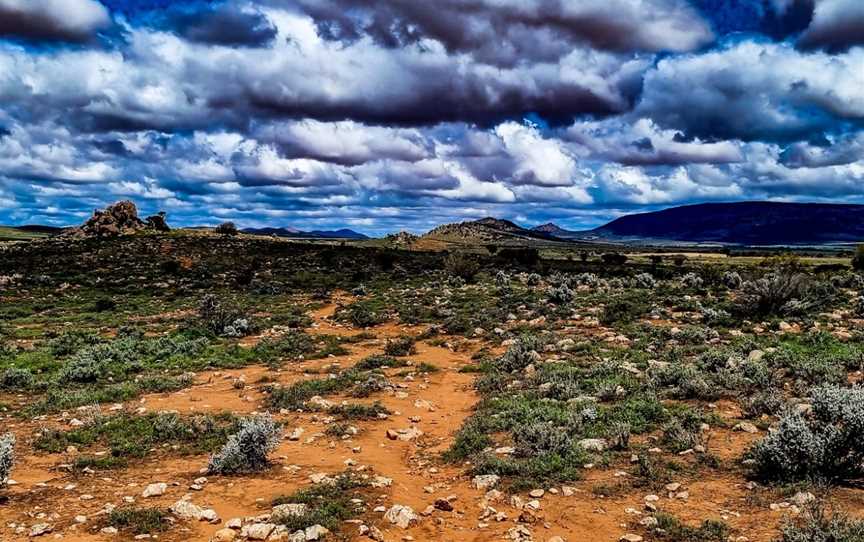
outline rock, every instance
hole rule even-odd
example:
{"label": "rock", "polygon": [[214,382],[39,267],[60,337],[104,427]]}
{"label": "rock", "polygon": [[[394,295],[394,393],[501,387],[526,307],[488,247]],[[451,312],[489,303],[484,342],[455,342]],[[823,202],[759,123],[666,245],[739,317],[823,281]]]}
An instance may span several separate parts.
{"label": "rock", "polygon": [[142,497],[147,498],[160,496],[164,495],[167,489],[167,483],[154,483],[147,486],[142,493]]}
{"label": "rock", "polygon": [[305,540],[310,541],[314,541],[323,539],[330,531],[324,527],[320,525],[316,524],[305,529]]}
{"label": "rock", "polygon": [[288,440],[293,441],[299,441],[305,431],[302,427],[298,427],[293,430],[288,436]]}
{"label": "rock", "polygon": [[501,478],[497,475],[491,474],[489,475],[480,475],[476,476],[472,479],[472,483],[473,487],[479,490],[486,490],[491,489],[497,486]]}
{"label": "rock", "polygon": [[740,422],[733,427],[733,430],[738,431],[745,432],[751,434],[759,433],[759,429],[753,424],[749,422]]}
{"label": "rock", "polygon": [[586,451],[593,452],[602,452],[606,450],[608,446],[606,440],[597,438],[598,439],[583,439],[578,442],[578,445]]}
{"label": "rock", "polygon": [[449,500],[442,498],[440,498],[435,500],[434,507],[435,509],[443,511],[448,511],[448,512],[453,510],[453,507]]}
{"label": "rock", "polygon": [[647,516],[639,521],[640,525],[650,528],[657,526],[659,522],[655,517],[651,516]]}
{"label": "rock", "polygon": [[802,507],[816,500],[815,494],[808,492],[798,492],[792,497],[791,501],[798,506]]}
{"label": "rock", "polygon": [[749,362],[758,362],[762,360],[765,356],[765,352],[761,350],[754,350],[749,353],[747,358]]}
{"label": "rock", "polygon": [[538,498],[542,498],[545,493],[546,492],[542,489],[534,489],[529,492],[529,496],[536,499]]}
{"label": "rock", "polygon": [[241,531],[241,537],[251,540],[266,540],[277,526],[271,523],[254,523],[243,527]]}
{"label": "rock", "polygon": [[186,520],[207,521],[211,523],[217,523],[219,520],[218,514],[213,509],[204,509],[186,500],[180,500],[172,505],[170,508],[171,513],[180,518]]}
{"label": "rock", "polygon": [[100,530],[100,533],[107,535],[114,535],[118,534],[118,529],[114,527],[105,527]]}
{"label": "rock", "polygon": [[402,529],[406,529],[413,523],[417,522],[419,518],[410,507],[397,504],[391,507],[385,514],[384,519],[390,523],[396,525]]}
{"label": "rock", "polygon": [[32,538],[42,536],[49,533],[53,531],[53,527],[46,523],[39,523],[33,525],[30,529],[28,536]]}
{"label": "rock", "polygon": [[389,487],[392,485],[392,479],[382,476],[375,476],[371,482],[372,487],[376,488],[380,488]]}
{"label": "rock", "polygon": [[406,429],[401,429],[397,430],[389,429],[386,434],[388,439],[392,440],[407,441],[413,440],[423,435],[423,432],[415,427],[413,427]]}
{"label": "rock", "polygon": [[644,538],[640,536],[635,534],[629,534],[629,533],[624,535],[619,538],[619,542],[642,542]]}
{"label": "rock", "polygon": [[235,540],[237,536],[236,531],[229,528],[224,528],[217,531],[210,540],[210,542],[231,542]]}
{"label": "rock", "polygon": [[237,530],[241,530],[243,525],[243,523],[242,519],[238,518],[232,518],[226,522],[226,527],[232,529]]}
{"label": "rock", "polygon": [[385,538],[382,532],[377,527],[373,526],[369,526],[367,536],[371,539],[377,542],[384,542]]}
{"label": "rock", "polygon": [[508,530],[507,534],[507,538],[512,541],[517,542],[530,542],[532,539],[532,534],[530,530],[523,525],[519,525]]}
{"label": "rock", "polygon": [[559,536],[554,536],[550,538],[549,538],[547,542],[566,542],[564,541],[566,540]]}

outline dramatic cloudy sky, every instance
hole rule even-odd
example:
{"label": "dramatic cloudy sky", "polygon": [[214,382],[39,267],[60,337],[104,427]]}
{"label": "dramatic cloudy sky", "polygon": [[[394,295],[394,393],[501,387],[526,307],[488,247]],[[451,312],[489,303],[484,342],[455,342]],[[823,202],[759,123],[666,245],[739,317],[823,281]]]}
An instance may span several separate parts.
{"label": "dramatic cloudy sky", "polygon": [[372,234],[403,229],[422,231],[442,222],[494,215],[532,225],[551,220],[572,228],[592,226],[623,213],[693,202],[753,199],[864,202],[864,0],[427,0],[0,0],[0,222],[71,224],[112,200],[132,197],[147,213],[164,208],[173,224],[211,224],[230,219],[246,227],[266,224],[310,229],[348,226]]}

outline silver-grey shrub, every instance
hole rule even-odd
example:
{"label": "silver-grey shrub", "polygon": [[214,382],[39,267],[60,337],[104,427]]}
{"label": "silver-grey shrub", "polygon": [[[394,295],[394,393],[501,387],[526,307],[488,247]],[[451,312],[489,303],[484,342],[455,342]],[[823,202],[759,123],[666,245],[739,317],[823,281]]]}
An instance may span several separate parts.
{"label": "silver-grey shrub", "polygon": [[633,282],[634,287],[638,288],[647,289],[653,289],[656,285],[656,281],[654,277],[649,273],[640,273],[634,277]]}
{"label": "silver-grey shrub", "polygon": [[542,349],[543,345],[543,341],[536,337],[528,335],[521,337],[513,344],[508,349],[494,364],[496,369],[505,372],[510,372],[521,371],[529,365],[538,361],[541,359],[539,353]]}
{"label": "silver-grey shrub", "polygon": [[798,521],[790,522],[784,526],[781,539],[777,542],[859,542],[864,540],[864,522],[853,519],[841,513],[829,513],[821,503],[817,502],[808,508]]}
{"label": "silver-grey shrub", "polygon": [[575,292],[569,288],[566,284],[562,284],[558,286],[551,287],[548,292],[548,298],[550,302],[559,305],[563,305],[571,302],[575,296]]}
{"label": "silver-grey shrub", "polygon": [[830,481],[841,481],[864,476],[864,387],[845,388],[836,386],[815,388],[811,393],[812,407],[809,414],[796,410],[789,410],[782,416],[778,426],[752,448],[750,454],[754,462],[754,473],[762,480],[780,482],[814,479],[824,479]]}
{"label": "silver-grey shrub", "polygon": [[4,487],[8,481],[14,462],[14,450],[15,438],[12,433],[9,433],[0,437],[0,487]]}
{"label": "silver-grey shrub", "polygon": [[691,272],[684,275],[681,279],[682,284],[687,288],[691,288],[696,289],[702,288],[704,282],[702,278],[695,273]]}
{"label": "silver-grey shrub", "polygon": [[231,436],[221,450],[210,458],[208,470],[211,474],[233,474],[254,472],[262,470],[269,464],[268,455],[278,444],[281,434],[280,426],[267,414],[244,419],[239,431]]}
{"label": "silver-grey shrub", "polygon": [[739,273],[733,271],[725,272],[722,278],[722,282],[728,289],[736,290],[742,286],[743,280]]}
{"label": "silver-grey shrub", "polygon": [[510,287],[511,278],[504,270],[499,270],[496,274],[495,278],[496,286],[502,289],[506,289]]}

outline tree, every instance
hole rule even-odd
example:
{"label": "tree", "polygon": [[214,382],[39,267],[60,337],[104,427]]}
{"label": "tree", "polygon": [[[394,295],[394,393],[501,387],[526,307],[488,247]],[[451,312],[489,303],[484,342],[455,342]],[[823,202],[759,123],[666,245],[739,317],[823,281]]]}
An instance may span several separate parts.
{"label": "tree", "polygon": [[854,270],[860,271],[864,270],[864,244],[859,244],[856,248],[855,254],[852,259],[852,266]]}
{"label": "tree", "polygon": [[221,224],[215,228],[215,232],[221,235],[226,236],[232,236],[237,235],[238,231],[236,225],[232,222],[228,221]]}

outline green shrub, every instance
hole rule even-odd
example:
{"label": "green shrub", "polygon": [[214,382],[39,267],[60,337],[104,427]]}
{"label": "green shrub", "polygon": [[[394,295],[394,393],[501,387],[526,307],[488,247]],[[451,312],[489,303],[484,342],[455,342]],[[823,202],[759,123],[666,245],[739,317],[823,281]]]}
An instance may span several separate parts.
{"label": "green shrub", "polygon": [[171,524],[168,512],[164,510],[156,508],[134,508],[126,507],[112,510],[109,514],[107,520],[108,525],[116,528],[121,531],[129,533],[133,535],[143,535],[167,531]]}
{"label": "green shrub", "polygon": [[706,520],[697,528],[686,525],[675,517],[665,513],[657,513],[654,517],[658,522],[654,529],[654,533],[658,540],[670,542],[725,542],[729,536],[730,530],[726,524],[720,521],[712,520]]}
{"label": "green shrub", "polygon": [[373,309],[368,302],[355,302],[347,307],[347,318],[355,327],[362,328],[368,328],[382,323],[386,320],[383,315]]}
{"label": "green shrub", "polygon": [[480,270],[480,266],[476,258],[464,252],[452,252],[445,257],[444,264],[445,269],[449,274],[467,282],[471,282]]}
{"label": "green shrub", "polygon": [[273,501],[274,507],[287,504],[305,505],[305,511],[297,514],[274,514],[273,521],[286,527],[289,532],[295,532],[318,524],[332,531],[336,532],[349,520],[360,515],[363,506],[359,503],[368,499],[363,493],[371,484],[370,480],[353,473],[345,473],[310,487],[302,489],[290,495],[278,497]]}
{"label": "green shrub", "polygon": [[600,317],[600,322],[604,325],[609,326],[615,324],[624,324],[632,322],[649,311],[649,306],[643,296],[629,295],[615,298],[607,303]]}
{"label": "green shrub", "polygon": [[385,346],[385,354],[391,356],[402,357],[416,354],[415,339],[409,336],[401,336],[394,339],[388,339]]}
{"label": "green shrub", "polygon": [[22,390],[30,388],[35,384],[35,376],[27,369],[11,367],[0,373],[0,389],[13,390]]}
{"label": "green shrub", "polygon": [[219,299],[215,294],[208,294],[199,302],[198,317],[203,327],[216,336],[239,337],[246,335],[251,332],[251,325],[249,320],[237,306]]}

